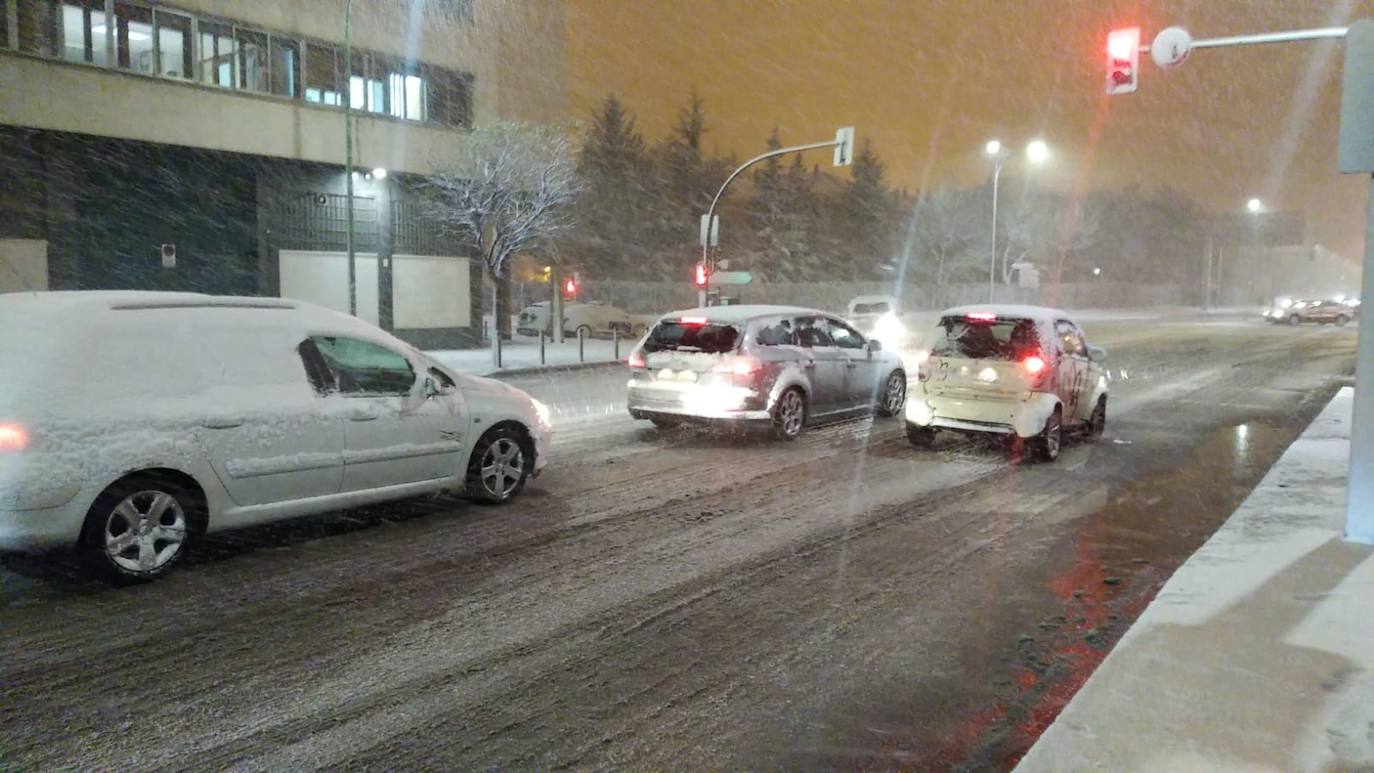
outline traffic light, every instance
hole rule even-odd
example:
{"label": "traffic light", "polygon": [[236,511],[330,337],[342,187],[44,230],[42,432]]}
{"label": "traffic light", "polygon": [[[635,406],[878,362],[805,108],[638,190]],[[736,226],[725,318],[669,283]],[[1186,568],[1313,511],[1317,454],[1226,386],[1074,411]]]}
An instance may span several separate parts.
{"label": "traffic light", "polygon": [[1138,87],[1138,74],[1140,39],[1140,30],[1137,26],[1110,31],[1107,40],[1107,65],[1106,94],[1111,95],[1135,92]]}
{"label": "traffic light", "polygon": [[709,275],[709,270],[705,263],[698,263],[695,267],[694,283],[698,289],[706,289],[708,285]]}
{"label": "traffic light", "polygon": [[563,293],[565,298],[570,299],[576,299],[579,287],[576,276],[565,279],[563,286]]}

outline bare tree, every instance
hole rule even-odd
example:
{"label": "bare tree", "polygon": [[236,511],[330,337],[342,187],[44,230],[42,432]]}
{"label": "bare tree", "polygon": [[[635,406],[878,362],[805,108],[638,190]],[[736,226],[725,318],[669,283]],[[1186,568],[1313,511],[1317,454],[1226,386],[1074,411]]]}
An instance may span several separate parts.
{"label": "bare tree", "polygon": [[480,127],[466,136],[451,155],[439,161],[425,184],[428,205],[439,223],[481,258],[494,286],[492,351],[495,365],[499,344],[502,290],[509,277],[509,262],[514,255],[551,241],[571,226],[570,209],[581,188],[570,141],[565,127],[514,123],[498,123]]}

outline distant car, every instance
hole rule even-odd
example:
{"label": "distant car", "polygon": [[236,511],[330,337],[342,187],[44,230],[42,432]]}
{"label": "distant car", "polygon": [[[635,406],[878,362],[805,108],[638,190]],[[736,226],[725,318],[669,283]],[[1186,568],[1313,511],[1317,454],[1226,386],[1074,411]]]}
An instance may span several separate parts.
{"label": "distant car", "polygon": [[[565,302],[562,309],[564,335],[571,338],[582,335],[588,338],[599,337],[610,337],[616,332],[627,337],[642,332],[644,326],[621,309],[610,306],[572,302]],[[517,320],[516,330],[520,335],[539,336],[541,329],[547,337],[552,335],[554,329],[550,323],[550,303],[546,301],[529,305],[523,309]]]}
{"label": "distant car", "polygon": [[898,348],[910,343],[910,332],[902,320],[902,313],[897,299],[891,296],[875,295],[868,295],[852,298],[847,306],[846,320],[860,332],[867,336],[883,341],[890,348]]}
{"label": "distant car", "polygon": [[1298,300],[1287,306],[1277,306],[1265,312],[1266,319],[1275,324],[1298,325],[1304,323],[1331,324],[1343,326],[1359,316],[1359,307],[1357,303],[1333,300]]}
{"label": "distant car", "polygon": [[917,359],[922,361],[906,409],[908,437],[915,446],[931,446],[938,430],[1004,434],[1026,443],[1037,458],[1048,461],[1058,458],[1066,429],[1081,428],[1092,437],[1102,434],[1106,424],[1107,382],[1101,365],[1106,351],[1087,344],[1081,329],[1063,312],[1042,307],[989,305],[956,308],[945,311]]}
{"label": "distant car", "polygon": [[186,543],[205,533],[452,489],[485,503],[506,503],[545,465],[550,439],[547,409],[526,394],[500,382],[454,373],[409,345],[357,319],[294,300],[139,292],[55,292],[0,295],[0,547],[9,551],[74,546],[115,579],[152,579],[165,573],[182,556]]}
{"label": "distant car", "polygon": [[685,422],[727,422],[771,426],[777,437],[795,440],[810,421],[821,417],[872,409],[882,416],[900,416],[906,397],[908,381],[900,358],[876,340],[868,339],[839,318],[817,310],[782,306],[743,305],[692,309],[668,314],[659,320],[629,357],[628,407],[633,418],[650,420],[659,427],[670,427]]}

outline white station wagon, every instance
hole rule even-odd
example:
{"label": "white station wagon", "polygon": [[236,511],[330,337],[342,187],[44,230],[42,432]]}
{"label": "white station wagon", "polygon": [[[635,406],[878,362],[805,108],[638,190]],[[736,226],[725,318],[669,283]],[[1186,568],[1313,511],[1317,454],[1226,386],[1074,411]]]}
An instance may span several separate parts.
{"label": "white station wagon", "polygon": [[1088,345],[1080,328],[1063,311],[1027,306],[969,306],[943,311],[937,327],[918,354],[918,384],[909,397],[906,408],[908,437],[915,446],[929,446],[938,430],[1004,434],[1025,442],[1039,459],[1050,461],[1058,458],[1065,429],[1081,429],[1093,437],[1102,434],[1106,424],[1107,380],[1100,364],[1107,354],[1101,348]]}
{"label": "white station wagon", "polygon": [[116,579],[149,579],[165,573],[197,534],[458,488],[480,502],[501,503],[511,499],[544,465],[549,442],[547,409],[521,391],[495,381],[453,373],[410,346],[365,322],[301,302],[272,298],[217,297],[193,294],[122,292],[56,292],[0,294],[0,550],[77,547]]}

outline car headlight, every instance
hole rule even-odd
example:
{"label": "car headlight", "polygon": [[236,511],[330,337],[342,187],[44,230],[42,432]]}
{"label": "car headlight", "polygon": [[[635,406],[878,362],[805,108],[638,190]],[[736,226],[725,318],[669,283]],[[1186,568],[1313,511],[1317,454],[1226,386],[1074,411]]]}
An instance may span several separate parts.
{"label": "car headlight", "polygon": [[897,344],[906,334],[905,327],[897,317],[890,312],[881,316],[874,325],[872,337],[891,345]]}
{"label": "car headlight", "polygon": [[547,405],[536,399],[530,398],[537,416],[541,424],[547,427],[551,426],[550,410]]}

